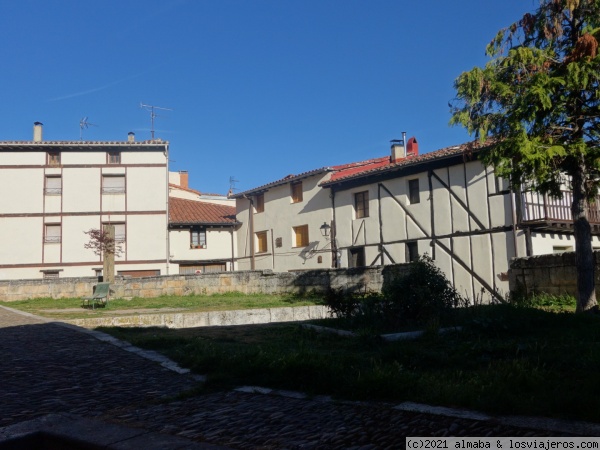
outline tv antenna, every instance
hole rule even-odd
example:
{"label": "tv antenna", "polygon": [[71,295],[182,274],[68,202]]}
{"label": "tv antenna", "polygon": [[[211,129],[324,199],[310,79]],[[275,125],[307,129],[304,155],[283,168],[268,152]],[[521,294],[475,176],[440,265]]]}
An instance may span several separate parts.
{"label": "tv antenna", "polygon": [[233,194],[235,192],[233,191],[239,190],[235,187],[235,183],[239,182],[239,180],[237,180],[233,177],[235,176],[230,176],[229,179],[230,188],[229,191],[229,195]]}
{"label": "tv antenna", "polygon": [[87,122],[88,118],[87,116],[81,119],[79,124],[80,130],[80,141],[84,140],[83,139],[83,130],[88,128],[90,126],[98,126],[98,125],[91,123]]}
{"label": "tv antenna", "polygon": [[150,112],[151,122],[151,139],[154,140],[154,119],[158,116],[155,112],[155,110],[158,110],[173,111],[173,109],[162,107],[155,106],[151,105],[147,105],[142,103],[140,103],[140,108],[144,109]]}

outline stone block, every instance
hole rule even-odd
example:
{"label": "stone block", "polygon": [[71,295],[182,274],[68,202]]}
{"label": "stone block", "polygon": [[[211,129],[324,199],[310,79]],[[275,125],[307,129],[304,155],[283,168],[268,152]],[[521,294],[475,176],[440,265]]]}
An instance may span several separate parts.
{"label": "stone block", "polygon": [[290,307],[285,307],[281,308],[271,308],[270,311],[271,322],[288,322],[294,320],[294,308]]}

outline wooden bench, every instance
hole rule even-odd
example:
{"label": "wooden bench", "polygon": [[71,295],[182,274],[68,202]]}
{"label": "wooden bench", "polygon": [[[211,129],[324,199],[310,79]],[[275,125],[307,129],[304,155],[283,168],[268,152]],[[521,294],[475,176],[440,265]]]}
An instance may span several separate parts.
{"label": "wooden bench", "polygon": [[104,305],[104,306],[108,306],[109,295],[110,291],[110,283],[98,283],[95,287],[94,291],[92,296],[82,298],[82,307],[87,306],[91,304],[93,309],[95,309],[95,304],[100,303]]}

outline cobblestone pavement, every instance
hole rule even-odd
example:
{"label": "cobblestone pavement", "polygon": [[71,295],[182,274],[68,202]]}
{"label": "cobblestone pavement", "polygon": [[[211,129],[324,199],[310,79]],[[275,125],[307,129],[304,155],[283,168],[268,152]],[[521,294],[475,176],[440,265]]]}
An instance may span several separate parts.
{"label": "cobblestone pavement", "polygon": [[178,435],[193,440],[243,449],[368,449],[403,448],[405,436],[560,436],[566,433],[511,426],[492,420],[483,421],[403,411],[381,403],[349,403],[235,391],[199,394],[182,400],[176,396],[198,386],[192,376],[171,371],[154,362],[71,328],[19,314],[0,308],[0,427],[54,412],[66,412],[172,435]]}

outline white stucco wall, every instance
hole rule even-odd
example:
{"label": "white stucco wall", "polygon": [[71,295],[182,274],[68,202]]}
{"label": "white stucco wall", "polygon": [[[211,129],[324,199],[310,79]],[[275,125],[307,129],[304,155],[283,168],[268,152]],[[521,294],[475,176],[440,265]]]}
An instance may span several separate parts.
{"label": "white stucco wall", "polygon": [[[207,247],[202,249],[190,248],[190,229],[184,229],[170,230],[171,260],[197,261],[220,260],[230,260],[232,257],[232,237],[229,229],[213,229],[209,228],[207,231]],[[235,231],[234,233],[234,243],[235,241]]]}
{"label": "white stucco wall", "polygon": [[[21,166],[0,168],[0,188],[4,193],[16,192],[20,195],[4,195],[0,199],[0,279],[39,278],[43,276],[42,270],[60,270],[60,276],[94,276],[92,269],[102,267],[99,257],[83,247],[90,238],[83,232],[107,222],[126,223],[127,241],[123,245],[125,254],[117,259],[117,270],[159,270],[166,274],[167,247],[166,189],[167,185],[166,157],[163,151],[137,151],[130,158],[125,147],[107,148],[109,151],[121,151],[122,164],[108,166],[106,152],[94,148],[87,151],[62,151],[60,166],[46,166],[46,151],[0,151],[0,166]],[[109,173],[126,175],[126,194],[101,194],[102,175]],[[44,243],[45,224],[61,224],[61,242]],[[44,193],[45,179],[48,175],[60,176],[62,190],[51,195]],[[124,165],[134,163],[134,167]]]}
{"label": "white stucco wall", "polygon": [[[249,230],[248,200],[238,199],[236,208],[238,221],[243,223],[238,232],[238,270],[248,270],[251,266],[249,239],[254,239],[256,248],[256,232],[267,232],[267,252],[255,254],[255,266],[256,270],[269,269],[277,271],[302,270],[331,267],[331,259],[330,242],[321,235],[320,228],[324,222],[330,224],[332,217],[331,200],[327,191],[317,186],[329,174],[320,174],[303,179],[303,202],[292,203],[290,182],[272,188],[264,193],[264,212],[253,214],[254,226],[254,234],[250,237]],[[308,225],[309,235],[309,247],[295,248],[293,227]],[[282,246],[278,248],[272,247],[277,238],[281,238]]]}

